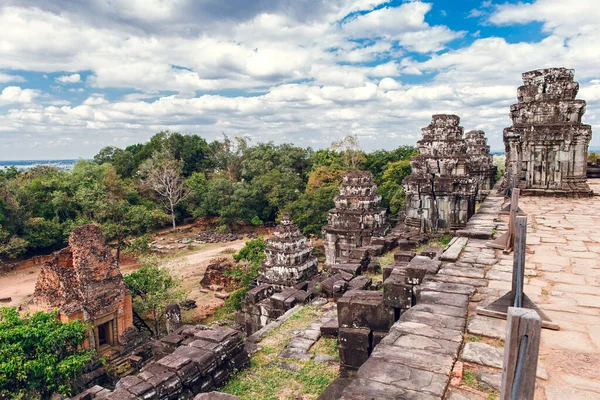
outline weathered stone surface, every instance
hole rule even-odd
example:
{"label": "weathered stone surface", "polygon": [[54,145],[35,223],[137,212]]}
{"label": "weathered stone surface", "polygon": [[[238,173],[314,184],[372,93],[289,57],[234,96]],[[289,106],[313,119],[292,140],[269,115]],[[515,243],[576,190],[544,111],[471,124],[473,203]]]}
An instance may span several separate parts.
{"label": "weathered stone surface", "polygon": [[330,320],[321,326],[320,330],[323,335],[330,336],[337,336],[338,334],[339,325],[337,317]]}
{"label": "weathered stone surface", "polygon": [[224,393],[218,392],[212,391],[214,392],[206,393],[201,393],[194,397],[194,400],[239,400],[239,397],[232,395]]}
{"label": "weathered stone surface", "polygon": [[416,255],[415,251],[409,250],[398,250],[394,255],[394,261],[399,262],[410,262]]}
{"label": "weathered stone surface", "polygon": [[469,342],[463,347],[462,358],[465,361],[489,367],[502,368],[504,352],[503,348],[498,348],[485,343],[477,342]]}
{"label": "weathered stone surface", "polygon": [[[350,171],[344,177],[340,188],[340,194],[334,198],[335,208],[330,210],[327,217],[329,223],[322,228],[325,245],[326,264],[331,265],[347,263],[349,259],[365,260],[365,268],[368,264],[368,260],[369,252],[381,252],[383,248],[380,244],[377,249],[368,249],[373,238],[384,236],[389,230],[389,225],[386,218],[386,210],[380,206],[381,197],[377,192],[377,187],[373,182],[372,174],[367,171]],[[357,253],[362,255],[357,257]]]}
{"label": "weathered stone surface", "polygon": [[460,343],[434,338],[430,338],[421,335],[401,333],[396,337],[392,344],[387,342],[385,343],[393,346],[408,349],[414,349],[427,351],[435,353],[443,354],[455,357],[458,355],[458,351],[460,347]]}
{"label": "weathered stone surface", "polygon": [[410,309],[401,315],[401,320],[427,324],[432,327],[439,328],[444,328],[463,331],[466,322],[465,318],[456,317],[414,310],[415,309]]}
{"label": "weathered stone surface", "polygon": [[383,282],[383,296],[385,305],[389,307],[407,309],[411,307],[412,303],[412,286],[406,283],[407,280],[406,275],[403,270],[397,269]]}
{"label": "weathered stone surface", "polygon": [[364,364],[359,370],[357,375],[368,379],[374,381],[399,388],[420,392],[428,393],[442,397],[447,383],[448,377],[440,374],[436,374],[431,372],[412,368],[408,366],[390,362],[382,359],[374,362]]}
{"label": "weathered stone surface", "polygon": [[445,293],[461,294],[470,296],[470,295],[474,294],[476,289],[470,285],[451,283],[440,282],[436,282],[431,280],[425,280],[421,286],[421,290],[427,290],[440,292]]}
{"label": "weathered stone surface", "polygon": [[439,274],[444,275],[463,277],[477,279],[482,279],[485,275],[485,271],[481,269],[475,268],[468,268],[450,267],[446,265],[439,270]]}
{"label": "weathered stone surface", "polygon": [[580,85],[574,81],[574,71],[563,68],[548,68],[523,73],[524,86],[518,88],[518,103],[511,106],[511,117],[514,123],[511,127],[504,129],[504,140],[506,155],[506,174],[509,180],[515,177],[522,194],[576,196],[591,196],[591,191],[586,181],[587,155],[587,148],[592,135],[591,126],[582,124],[581,120],[586,108],[586,101],[575,99]]}
{"label": "weathered stone surface", "polygon": [[439,258],[443,261],[448,261],[452,262],[456,261],[459,257],[464,247],[468,242],[468,238],[464,237],[458,237],[452,244]]}
{"label": "weathered stone surface", "polygon": [[312,244],[307,245],[306,239],[300,232],[297,227],[289,218],[289,214],[285,213],[273,233],[273,237],[267,240],[267,247],[265,251],[265,260],[261,267],[261,274],[258,279],[258,283],[265,283],[272,284],[280,288],[288,287],[292,287],[302,281],[309,280],[317,274],[317,258],[311,254],[312,248]]}
{"label": "weathered stone surface", "polygon": [[416,349],[399,351],[398,347],[387,345],[380,343],[373,351],[371,356],[374,360],[378,359],[382,359],[387,362],[399,364],[439,374],[449,375],[454,362],[454,358],[448,355],[438,354],[426,351]]}
{"label": "weathered stone surface", "polygon": [[286,348],[279,353],[279,357],[282,358],[288,358],[300,360],[310,360],[313,356],[305,350],[304,350],[297,348]]}
{"label": "weathered stone surface", "polygon": [[303,350],[308,350],[314,344],[314,340],[309,339],[302,337],[294,337],[287,343],[286,347],[291,348],[295,348]]}
{"label": "weathered stone surface", "polygon": [[360,263],[348,263],[346,264],[337,264],[332,266],[332,270],[335,272],[341,271],[349,273],[355,276],[359,275],[361,273],[361,269],[362,267]]}
{"label": "weathered stone surface", "polygon": [[382,341],[387,344],[393,344],[393,341],[402,334],[416,334],[431,338],[440,339],[460,343],[462,340],[462,332],[458,330],[436,327],[432,327],[427,324],[409,321],[405,321],[401,320],[392,327],[387,337]]}
{"label": "weathered stone surface", "polygon": [[409,266],[412,267],[418,267],[427,269],[427,273],[432,275],[437,274],[440,265],[439,261],[435,261],[425,256],[416,256],[410,261]]}
{"label": "weathered stone surface", "polygon": [[453,293],[447,293],[429,290],[417,290],[417,304],[433,304],[448,305],[456,307],[461,307],[466,308],[468,304],[469,299],[468,295]]}
{"label": "weathered stone surface", "polygon": [[484,287],[488,285],[488,281],[484,279],[475,279],[471,278],[448,275],[438,274],[438,275],[431,277],[430,280],[435,282],[454,283],[463,284],[472,286],[477,287]]}
{"label": "weathered stone surface", "polygon": [[502,373],[495,373],[482,371],[478,373],[477,379],[483,387],[485,389],[491,390],[500,391],[501,387]]}
{"label": "weathered stone surface", "polygon": [[359,276],[357,277],[352,279],[348,284],[348,290],[367,290],[370,286],[372,282],[372,278],[371,278],[367,276]]}
{"label": "weathered stone surface", "polygon": [[411,309],[414,311],[419,311],[426,312],[434,314],[461,318],[462,319],[466,318],[467,313],[467,309],[463,307],[457,307],[446,305],[428,304],[424,303],[422,304],[418,304]]}
{"label": "weathered stone surface", "polygon": [[468,332],[475,335],[480,335],[499,339],[504,340],[506,335],[506,321],[501,319],[488,317],[479,315],[475,315],[469,320],[468,327]]}

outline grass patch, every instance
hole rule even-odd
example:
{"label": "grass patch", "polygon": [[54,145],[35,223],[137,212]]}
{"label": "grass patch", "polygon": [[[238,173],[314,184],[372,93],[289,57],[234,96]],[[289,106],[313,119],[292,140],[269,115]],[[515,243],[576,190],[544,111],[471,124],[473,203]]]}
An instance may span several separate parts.
{"label": "grass patch", "polygon": [[394,262],[394,253],[398,250],[392,250],[394,251],[390,251],[379,257],[378,256],[377,260],[382,268],[383,267],[390,264]]}
{"label": "grass patch", "polygon": [[[219,390],[239,397],[243,400],[263,399],[267,400],[288,399],[316,399],[322,392],[339,374],[339,367],[317,363],[312,360],[306,361],[283,359],[278,356],[285,345],[294,335],[292,331],[302,330],[320,317],[323,313],[314,307],[307,305],[293,315],[283,324],[274,330],[261,341],[262,348],[251,357],[251,365],[248,369],[234,373],[223,388]],[[311,352],[327,354],[337,357],[337,340],[323,337],[312,347]],[[295,365],[295,370],[289,368],[289,365]]]}
{"label": "grass patch", "polygon": [[499,392],[495,390],[491,389],[487,389],[479,382],[478,377],[478,372],[474,370],[468,369],[464,369],[463,373],[462,384],[484,393],[488,394],[488,400],[497,400],[499,397]]}
{"label": "grass patch", "polygon": [[500,339],[494,338],[490,338],[482,336],[470,335],[466,335],[464,339],[468,342],[476,342],[485,343],[498,348],[504,347],[504,341]]}

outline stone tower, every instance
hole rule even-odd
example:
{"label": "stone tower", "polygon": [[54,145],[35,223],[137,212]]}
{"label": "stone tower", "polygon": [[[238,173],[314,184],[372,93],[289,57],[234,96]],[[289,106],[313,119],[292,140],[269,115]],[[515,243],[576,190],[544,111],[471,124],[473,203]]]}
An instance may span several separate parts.
{"label": "stone tower", "polygon": [[476,184],[469,174],[470,160],[467,154],[467,144],[463,137],[463,128],[459,126],[460,118],[455,115],[433,115],[431,124],[422,130],[423,139],[417,142],[417,147],[419,154],[411,159],[412,173],[402,182],[406,193],[406,227],[416,229],[423,233],[454,230],[464,227],[475,210]]}
{"label": "stone tower", "polygon": [[306,237],[302,235],[297,227],[290,219],[289,214],[285,213],[282,218],[279,225],[275,228],[273,238],[267,240],[268,247],[265,251],[266,257],[261,268],[261,275],[259,278],[259,283],[265,283],[273,285],[275,288],[280,289],[293,286],[299,282],[305,280],[309,280],[317,274],[317,267],[318,261],[316,257],[311,255],[312,247],[308,246],[306,242]]}
{"label": "stone tower", "polygon": [[125,344],[124,332],[133,327],[133,315],[130,291],[125,284],[122,275],[99,227],[92,225],[84,225],[73,230],[69,238],[69,246],[55,254],[52,260],[45,262],[42,266],[30,304],[30,311],[51,311],[58,308],[60,318],[64,323],[78,318],[93,325],[93,331],[85,346],[98,349],[101,353],[104,349]]}
{"label": "stone tower", "polygon": [[581,124],[581,120],[586,108],[586,101],[575,99],[580,85],[574,81],[574,70],[562,68],[551,68],[527,72],[522,74],[524,85],[518,88],[518,103],[511,106],[511,116],[513,123],[511,127],[504,129],[504,141],[506,153],[506,173],[509,181],[514,175],[522,194],[540,195],[589,196],[591,192],[586,180],[587,149],[592,134],[590,125]]}
{"label": "stone tower", "polygon": [[330,210],[328,214],[328,224],[323,227],[323,235],[325,243],[326,264],[331,265],[345,263],[353,259],[352,250],[370,246],[372,237],[381,237],[385,235],[389,228],[387,221],[385,208],[380,207],[382,197],[376,192],[377,186],[372,182],[373,176],[369,171],[351,171],[346,174],[340,187],[340,194],[334,198],[335,208]]}
{"label": "stone tower", "polygon": [[490,153],[490,148],[487,144],[487,140],[483,131],[479,130],[473,130],[465,133],[465,141],[467,145],[467,152],[469,159],[469,173],[477,185],[477,194],[478,200],[483,200],[489,193],[495,182],[497,168],[493,166],[493,159]]}

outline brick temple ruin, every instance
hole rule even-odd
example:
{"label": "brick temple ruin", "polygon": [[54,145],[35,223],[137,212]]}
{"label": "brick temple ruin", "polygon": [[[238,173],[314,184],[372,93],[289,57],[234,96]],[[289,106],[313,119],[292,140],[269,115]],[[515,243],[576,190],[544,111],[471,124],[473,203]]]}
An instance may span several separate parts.
{"label": "brick temple ruin", "polygon": [[506,169],[508,179],[515,177],[522,194],[572,196],[591,196],[591,191],[586,181],[587,151],[592,134],[590,125],[581,124],[581,119],[586,110],[586,101],[575,99],[580,85],[574,81],[574,70],[562,68],[550,68],[525,72],[522,76],[524,85],[518,88],[517,95],[518,103],[511,106],[509,114],[514,124],[504,130],[504,139],[506,154]]}
{"label": "brick temple ruin", "polygon": [[373,182],[373,175],[367,171],[351,171],[346,174],[340,187],[340,194],[334,198],[335,208],[330,210],[327,217],[329,223],[322,228],[325,245],[326,265],[331,266],[337,264],[343,264],[362,260],[362,255],[372,244],[373,238],[381,238],[390,230],[386,215],[386,209],[380,206],[382,197],[376,192],[377,187]]}
{"label": "brick temple ruin", "polygon": [[92,225],[84,225],[73,230],[69,238],[69,246],[56,253],[51,260],[43,263],[29,307],[31,312],[58,310],[61,321],[66,322],[79,319],[92,325],[94,330],[84,345],[102,352],[111,348],[126,345],[128,336],[137,332],[133,326],[132,301],[130,292],[124,282],[123,277],[99,227]]}
{"label": "brick temple ruin", "polygon": [[467,153],[468,144],[463,137],[463,128],[459,126],[460,118],[455,115],[433,115],[431,124],[422,129],[423,139],[417,142],[417,147],[419,154],[411,159],[412,172],[403,182],[406,194],[406,227],[414,229],[424,233],[431,233],[455,230],[463,228],[474,212],[478,185],[476,180],[471,177],[470,170],[472,162]]}
{"label": "brick temple ruin", "polygon": [[490,147],[487,143],[487,139],[483,130],[470,130],[465,135],[465,141],[467,144],[467,154],[469,158],[469,174],[474,181],[476,185],[477,201],[483,201],[493,188],[496,180],[497,169],[493,164],[493,157],[490,153]]}
{"label": "brick temple ruin", "polygon": [[312,245],[307,245],[307,240],[305,236],[301,234],[298,228],[290,219],[289,214],[284,213],[279,225],[275,228],[272,238],[267,240],[267,247],[265,251],[265,259],[261,268],[261,274],[258,280],[259,284],[268,284],[273,285],[276,289],[281,290],[287,287],[291,287],[302,281],[307,281],[313,278],[317,273],[317,266],[318,262],[317,258],[311,254],[312,250]]}

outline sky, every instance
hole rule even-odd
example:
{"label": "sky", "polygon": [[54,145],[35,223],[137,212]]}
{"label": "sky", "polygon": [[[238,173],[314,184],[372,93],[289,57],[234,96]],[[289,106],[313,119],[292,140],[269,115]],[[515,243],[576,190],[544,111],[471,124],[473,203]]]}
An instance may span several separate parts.
{"label": "sky", "polygon": [[[121,0],[0,0],[0,160],[90,158],[105,146],[123,147],[145,141],[161,129],[199,135],[210,141],[228,136],[245,136],[253,143],[268,141],[323,148],[349,134],[357,135],[363,149],[392,149],[401,145],[413,145],[421,136],[421,128],[429,124],[432,114],[449,113],[458,115],[465,130],[483,129],[493,150],[503,150],[502,129],[510,125],[509,108],[516,100],[517,87],[522,85],[521,73],[535,69],[553,67],[572,68],[580,85],[579,98],[589,102],[583,120],[598,132],[600,126],[600,8],[589,0],[531,0],[527,1],[437,0],[409,1],[349,0]],[[600,146],[600,135],[596,135],[590,145]]]}

